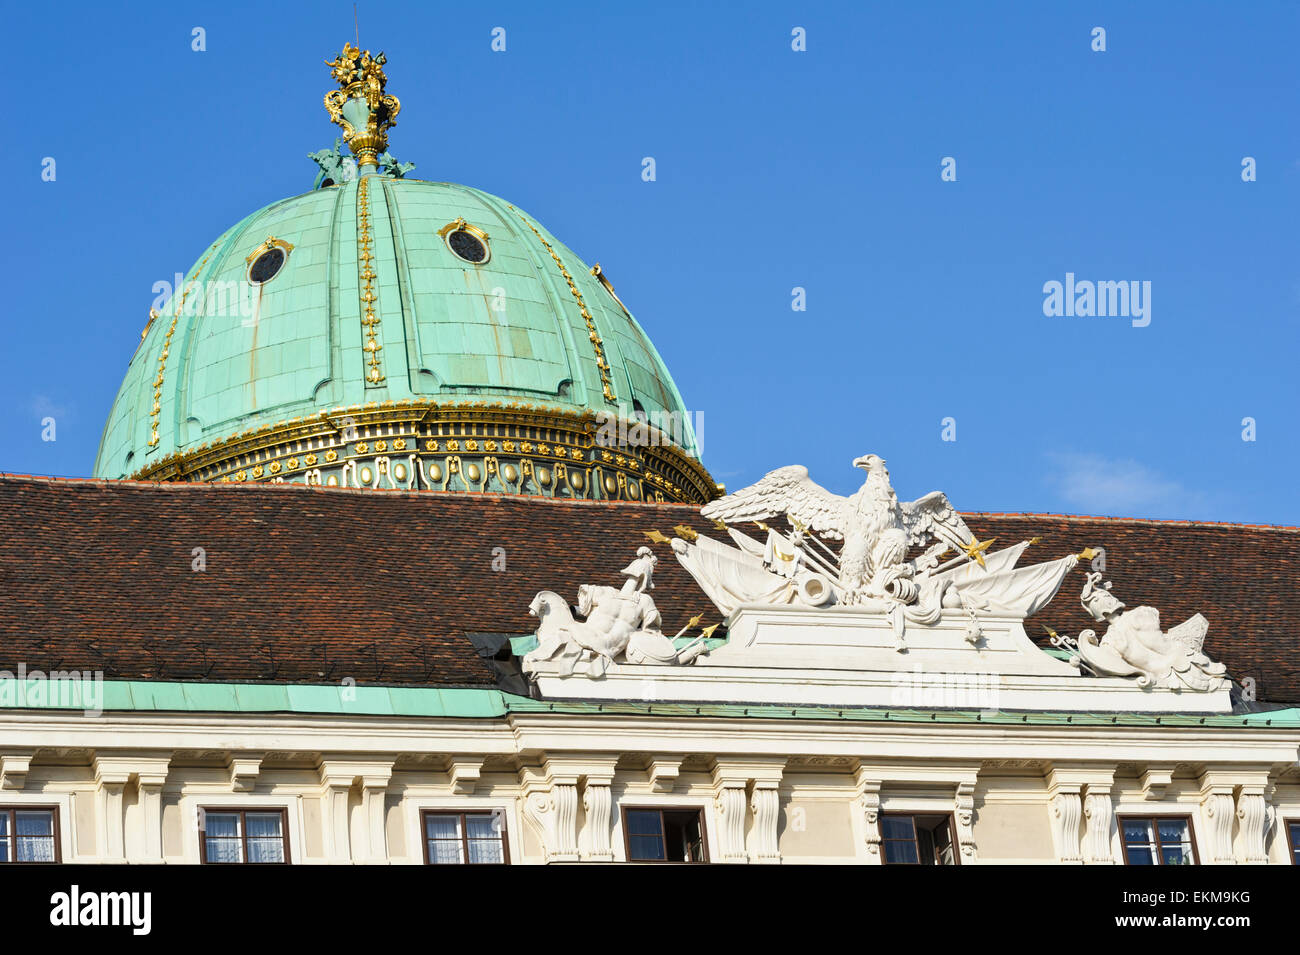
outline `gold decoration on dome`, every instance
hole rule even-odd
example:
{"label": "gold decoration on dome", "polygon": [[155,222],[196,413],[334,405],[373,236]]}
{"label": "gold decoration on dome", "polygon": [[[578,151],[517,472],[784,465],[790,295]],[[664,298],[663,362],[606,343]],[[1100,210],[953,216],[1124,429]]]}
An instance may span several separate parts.
{"label": "gold decoration on dome", "polygon": [[371,250],[373,243],[371,233],[368,197],[369,177],[363,177],[358,184],[358,225],[360,233],[358,241],[361,289],[360,300],[365,313],[362,323],[367,339],[363,349],[367,356],[368,369],[365,375],[367,386],[377,386],[385,380],[378,354],[382,347],[377,340],[375,329],[380,323],[375,314],[374,305],[377,298],[374,288],[375,272],[372,265],[374,256]]}
{"label": "gold decoration on dome", "polygon": [[470,233],[478,238],[486,244],[490,237],[487,232],[469,223],[463,218],[459,218],[448,223],[438,230],[436,234],[440,237],[446,239],[451,233],[462,230]]}
{"label": "gold decoration on dome", "polygon": [[278,248],[285,252],[286,255],[292,251],[294,247],[291,243],[273,236],[268,236],[266,240],[249,254],[246,258],[246,263],[251,265],[254,260],[264,253],[274,248]]}
{"label": "gold decoration on dome", "polygon": [[[151,413],[151,432],[147,443],[150,448],[155,447],[160,443],[159,424],[163,383],[167,359],[170,353],[170,343],[177,326],[178,320],[198,276],[217,247],[215,243],[206,253],[195,268],[193,274],[195,278],[187,282],[164,338],[158,362],[158,373],[154,382],[155,388]],[[154,314],[151,308],[151,324]]]}
{"label": "gold decoration on dome", "polygon": [[[368,402],[292,417],[205,442],[186,451],[172,453],[132,473],[132,479],[158,481],[234,481],[237,470],[249,469],[275,461],[287,465],[292,455],[316,468],[306,455],[310,448],[329,469],[362,458],[354,443],[366,442],[368,451],[382,435],[393,449],[400,434],[410,450],[419,452],[435,489],[447,472],[447,459],[427,457],[454,440],[458,452],[472,435],[482,449],[493,439],[515,460],[500,459],[498,473],[514,467],[522,478],[519,493],[540,493],[526,484],[533,480],[543,494],[560,485],[549,468],[539,466],[534,477],[533,464],[527,457],[538,443],[545,443],[559,462],[573,456],[575,464],[568,484],[579,498],[590,498],[604,488],[612,498],[702,504],[716,497],[716,485],[697,459],[669,442],[634,451],[644,461],[634,462],[631,449],[618,447],[628,457],[622,470],[607,462],[597,474],[578,463],[600,450],[591,446],[599,413],[523,402],[466,401],[444,402],[413,398],[399,401]],[[352,442],[335,446],[344,416],[358,430]],[[336,486],[340,483],[338,475],[326,473],[308,483]],[[462,470],[475,462],[464,460]]]}
{"label": "gold decoration on dome", "polygon": [[602,385],[602,393],[607,402],[616,404],[617,400],[609,373],[610,367],[605,358],[602,340],[580,291],[558,255],[550,243],[541,235],[540,231],[512,206],[510,206],[523,223],[533,232],[551,256],[568,285],[570,291],[577,303],[581,314],[589,330],[589,338],[596,356],[596,362]]}
{"label": "gold decoration on dome", "polygon": [[401,108],[400,102],[394,95],[385,93],[386,77],[383,68],[387,61],[384,53],[380,52],[377,56],[346,43],[341,54],[325,64],[331,67],[331,75],[340,88],[325,95],[324,104],[332,122],[342,127],[343,136],[360,166],[378,166],[378,158],[388,147],[387,130],[397,124],[395,120]]}
{"label": "gold decoration on dome", "polygon": [[627,308],[615,292],[614,286],[612,284],[604,273],[598,261],[590,270],[590,274],[594,276],[601,284],[609,294],[619,305],[624,311],[630,315]]}

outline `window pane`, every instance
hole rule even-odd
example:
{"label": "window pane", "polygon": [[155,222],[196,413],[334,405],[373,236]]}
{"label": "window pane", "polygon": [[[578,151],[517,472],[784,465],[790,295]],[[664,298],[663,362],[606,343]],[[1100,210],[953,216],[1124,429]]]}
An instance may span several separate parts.
{"label": "window pane", "polygon": [[53,813],[49,811],[17,811],[16,816],[16,859],[21,862],[53,862],[55,858],[55,849],[53,833]]}
{"label": "window pane", "polygon": [[1129,843],[1145,843],[1150,844],[1154,843],[1154,834],[1152,830],[1151,820],[1133,819],[1125,819],[1123,823],[1124,842]]}
{"label": "window pane", "polygon": [[630,859],[635,861],[665,860],[663,839],[657,835],[641,835],[629,834],[629,851]]}
{"label": "window pane", "polygon": [[459,839],[453,840],[437,839],[428,841],[428,851],[430,864],[462,864],[464,860],[462,854],[462,844]]}
{"label": "window pane", "polygon": [[227,813],[215,813],[207,812],[205,816],[205,832],[209,838],[227,838],[239,836],[239,814]]}
{"label": "window pane", "polygon": [[1152,847],[1146,846],[1129,846],[1126,850],[1128,863],[1131,865],[1151,865],[1155,864],[1153,851]]}
{"label": "window pane", "polygon": [[283,835],[283,816],[279,813],[246,813],[246,822],[248,841],[248,863],[283,863],[285,859]]}
{"label": "window pane", "polygon": [[662,836],[662,822],[659,811],[628,810],[626,814],[626,820],[629,834],[633,835],[654,836]]}
{"label": "window pane", "polygon": [[882,843],[884,850],[886,863],[897,864],[919,864],[919,859],[916,846],[913,841],[887,840]]}
{"label": "window pane", "polygon": [[909,816],[881,816],[881,833],[883,839],[900,839],[913,840],[915,834],[913,818]]}
{"label": "window pane", "polygon": [[0,811],[0,837],[9,836],[9,813],[6,811]]}
{"label": "window pane", "polygon": [[8,838],[0,837],[0,863],[6,863],[12,861],[10,858],[9,847],[9,842]]}
{"label": "window pane", "polygon": [[243,861],[243,849],[240,834],[239,814],[233,813],[221,813],[205,812],[204,816],[206,861],[212,863],[239,863]]}
{"label": "window pane", "polygon": [[19,836],[53,836],[53,813],[49,811],[17,811],[16,816],[16,831]]}
{"label": "window pane", "polygon": [[250,838],[274,838],[279,839],[282,835],[282,822],[283,818],[280,813],[247,813],[246,818],[247,832]]}
{"label": "window pane", "polygon": [[496,814],[466,814],[466,826],[467,836],[471,839],[499,839],[503,822]]}
{"label": "window pane", "polygon": [[1300,864],[1300,823],[1289,823],[1290,845],[1292,850],[1293,860],[1296,864]]}
{"label": "window pane", "polygon": [[1185,842],[1188,837],[1188,825],[1186,820],[1180,819],[1161,819],[1158,824],[1158,829],[1161,842],[1165,844]]}
{"label": "window pane", "polygon": [[470,839],[468,844],[469,848],[469,863],[474,864],[501,864],[505,862],[502,842],[498,840],[476,839]]}
{"label": "window pane", "polygon": [[242,842],[237,838],[210,838],[205,839],[206,851],[206,861],[210,863],[237,863],[242,862]]}
{"label": "window pane", "polygon": [[460,816],[456,815],[436,815],[430,814],[425,816],[426,822],[426,837],[430,839],[450,839],[459,840],[461,836]]}

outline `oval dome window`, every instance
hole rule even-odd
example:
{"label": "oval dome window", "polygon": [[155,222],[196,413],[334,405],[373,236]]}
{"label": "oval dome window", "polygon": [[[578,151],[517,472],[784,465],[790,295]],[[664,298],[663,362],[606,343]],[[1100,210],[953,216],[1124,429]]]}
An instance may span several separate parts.
{"label": "oval dome window", "polygon": [[462,260],[475,264],[482,264],[488,259],[488,250],[486,244],[476,235],[466,229],[462,228],[451,232],[447,236],[447,243],[452,252]]}
{"label": "oval dome window", "polygon": [[284,249],[277,246],[266,250],[257,256],[249,265],[248,274],[249,281],[257,286],[263,284],[274,278],[284,266],[287,257]]}

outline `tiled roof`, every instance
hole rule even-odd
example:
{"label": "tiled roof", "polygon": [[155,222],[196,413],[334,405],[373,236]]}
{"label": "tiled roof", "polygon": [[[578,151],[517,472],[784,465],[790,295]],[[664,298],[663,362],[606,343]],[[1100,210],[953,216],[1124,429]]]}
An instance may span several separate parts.
{"label": "tiled roof", "polygon": [[[288,484],[163,484],[0,477],[0,670],[100,669],[108,679],[319,684],[354,679],[358,684],[492,686],[494,675],[465,634],[523,634],[534,627],[526,608],[537,590],[550,589],[573,601],[579,583],[619,583],[618,573],[653,529],[670,536],[676,523],[718,534],[691,506],[565,501],[523,497],[324,489]],[[1300,573],[1300,529],[1037,515],[967,515],[979,537],[997,537],[999,546],[1040,535],[1026,559],[1046,559],[1090,546],[1106,548],[1107,576],[1125,603],[1155,605],[1170,626],[1198,610],[1211,621],[1206,651],[1227,663],[1235,678],[1254,677],[1260,699],[1300,703],[1300,603],[1291,590]],[[718,614],[662,543],[654,597],[674,632],[698,611],[716,623]],[[1026,624],[1032,636],[1042,636],[1042,624],[1072,635],[1090,623],[1076,599],[1083,573],[1077,571],[1053,603]],[[202,548],[207,570],[192,570],[195,548]]]}

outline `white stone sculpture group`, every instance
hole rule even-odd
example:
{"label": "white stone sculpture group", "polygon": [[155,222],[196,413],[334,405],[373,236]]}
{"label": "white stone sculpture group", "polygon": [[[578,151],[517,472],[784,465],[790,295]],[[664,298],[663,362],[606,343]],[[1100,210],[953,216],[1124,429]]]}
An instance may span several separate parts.
{"label": "white stone sculpture group", "polygon": [[[727,544],[680,527],[670,543],[677,559],[729,622],[742,612],[772,608],[814,612],[841,626],[846,620],[887,620],[897,651],[906,652],[909,626],[931,634],[952,632],[951,619],[965,620],[965,645],[980,649],[985,627],[993,624],[1003,632],[1048,604],[1085,552],[1022,567],[1016,565],[1032,540],[988,553],[991,541],[979,542],[943,493],[936,491],[910,503],[897,500],[884,460],[870,453],[852,462],[868,473],[861,489],[845,499],[812,482],[805,467],[788,465],[700,510],[731,538]],[[695,663],[707,649],[702,637],[680,648],[662,632],[662,622],[652,596],[655,555],[644,546],[626,569],[623,587],[580,586],[576,618],[561,596],[547,590],[536,595],[529,611],[539,617],[538,646],[523,658],[525,673],[602,677],[611,664],[676,665]],[[1148,606],[1126,610],[1094,572],[1084,585],[1083,606],[1109,629],[1100,640],[1088,629],[1070,644],[1072,665],[1103,677],[1135,677],[1138,685],[1207,693],[1226,686],[1224,668],[1200,652],[1208,624],[1200,614],[1167,632],[1160,631],[1158,611]],[[767,533],[765,541],[751,537],[730,525],[752,521]],[[793,530],[784,534],[762,522],[784,516]],[[844,541],[837,554],[823,539]]]}
{"label": "white stone sculpture group", "polygon": [[1201,651],[1209,622],[1199,613],[1167,631],[1161,631],[1158,609],[1143,605],[1130,610],[1110,592],[1111,583],[1102,581],[1102,574],[1095,572],[1089,575],[1082,592],[1081,603],[1095,621],[1108,624],[1107,632],[1098,640],[1093,630],[1082,630],[1077,640],[1077,652],[1083,664],[1098,675],[1136,677],[1140,685],[1205,692],[1222,688],[1227,681],[1225,666],[1210,659]]}
{"label": "white stone sculpture group", "polygon": [[523,657],[525,672],[534,672],[540,663],[552,662],[560,675],[570,675],[577,669],[592,677],[602,676],[610,663],[622,662],[646,665],[690,664],[703,651],[705,643],[701,638],[680,649],[663,633],[660,613],[648,591],[653,588],[653,572],[658,560],[649,547],[640,547],[633,562],[621,571],[625,578],[622,587],[583,585],[579,587],[577,609],[583,619],[576,619],[564,598],[551,591],[538,592],[528,611],[539,618],[538,646]]}

